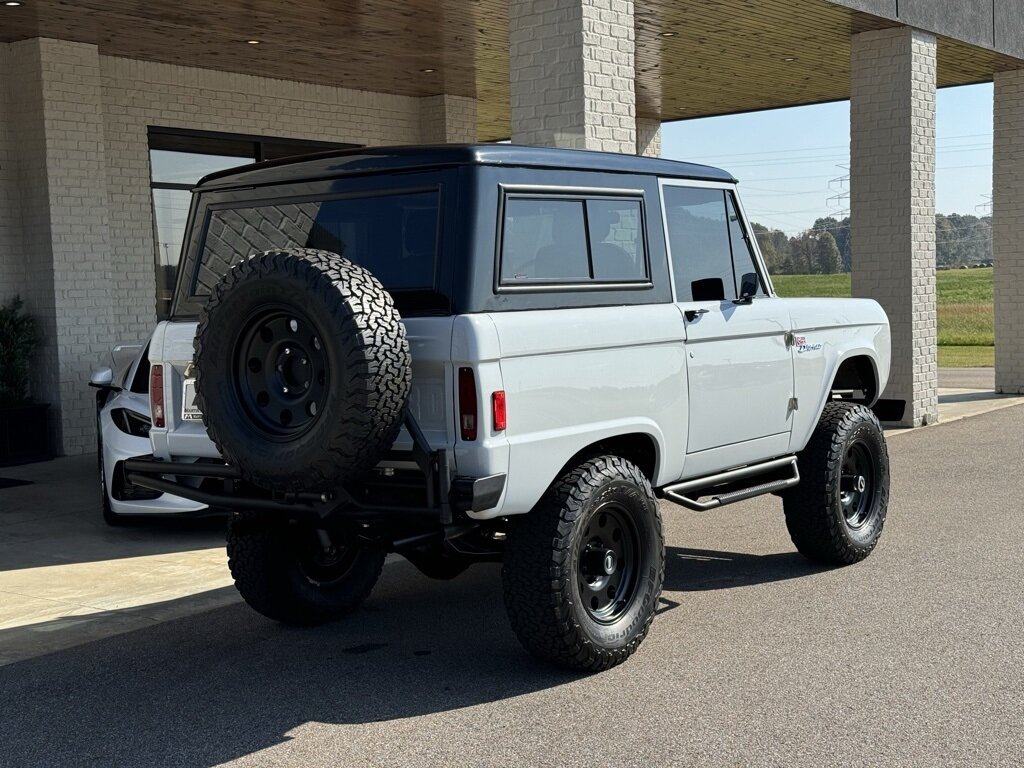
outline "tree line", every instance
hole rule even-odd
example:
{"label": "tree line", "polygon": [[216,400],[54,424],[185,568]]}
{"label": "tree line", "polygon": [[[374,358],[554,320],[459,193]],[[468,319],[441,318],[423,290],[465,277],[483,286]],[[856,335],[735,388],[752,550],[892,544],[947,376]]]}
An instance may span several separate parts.
{"label": "tree line", "polygon": [[[850,218],[819,217],[808,231],[790,237],[780,230],[766,227],[756,222],[751,223],[769,270],[777,274],[830,274],[851,271]],[[991,262],[991,216],[980,217],[953,213],[949,215],[936,214],[936,265],[942,269]]]}

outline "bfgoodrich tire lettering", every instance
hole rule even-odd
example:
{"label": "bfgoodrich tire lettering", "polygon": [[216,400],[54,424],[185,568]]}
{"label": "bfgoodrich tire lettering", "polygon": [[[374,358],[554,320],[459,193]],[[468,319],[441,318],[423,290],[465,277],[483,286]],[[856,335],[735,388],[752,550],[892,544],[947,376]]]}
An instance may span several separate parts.
{"label": "bfgoodrich tire lettering", "polygon": [[517,518],[509,536],[502,572],[505,604],[513,628],[523,645],[536,656],[574,669],[599,671],[621,663],[637,649],[649,629],[661,591],[664,575],[664,546],[659,508],[648,480],[635,465],[617,456],[602,456],[584,462],[553,484],[532,512]]}
{"label": "bfgoodrich tire lettering", "polygon": [[282,491],[319,491],[337,487],[373,466],[393,442],[399,430],[411,384],[411,361],[404,327],[390,295],[369,272],[336,254],[320,250],[297,249],[257,254],[233,267],[217,284],[201,314],[194,345],[197,374],[196,399],[209,434],[227,461],[237,467],[244,478],[261,487]]}
{"label": "bfgoodrich tire lettering", "polygon": [[865,559],[876,546],[885,523],[889,493],[889,462],[885,440],[876,416],[863,405],[829,401],[808,444],[798,457],[801,482],[783,495],[786,523],[793,543],[802,554],[814,561],[837,565],[851,564]]}

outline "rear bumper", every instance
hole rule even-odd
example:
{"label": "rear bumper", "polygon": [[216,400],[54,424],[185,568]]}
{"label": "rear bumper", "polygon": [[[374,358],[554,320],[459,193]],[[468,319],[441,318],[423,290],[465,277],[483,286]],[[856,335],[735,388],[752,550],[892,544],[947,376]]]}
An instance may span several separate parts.
{"label": "rear bumper", "polygon": [[[236,468],[225,464],[172,462],[150,457],[139,457],[126,460],[123,465],[126,479],[132,484],[163,493],[172,494],[215,509],[249,511],[276,512],[295,515],[311,515],[322,518],[338,515],[359,519],[404,516],[423,518],[435,515],[442,524],[451,523],[452,513],[480,512],[497,506],[505,486],[506,474],[497,474],[486,477],[446,477],[448,461],[431,462],[432,477],[428,477],[427,504],[422,506],[402,506],[394,504],[375,504],[361,493],[358,498],[343,487],[326,493],[269,493],[256,488],[245,482]],[[202,483],[202,488],[183,482],[183,478],[217,481]]]}

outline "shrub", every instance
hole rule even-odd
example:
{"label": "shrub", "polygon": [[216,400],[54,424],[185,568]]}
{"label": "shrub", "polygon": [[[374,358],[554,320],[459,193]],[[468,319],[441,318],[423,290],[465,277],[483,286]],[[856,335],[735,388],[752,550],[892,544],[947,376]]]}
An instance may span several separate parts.
{"label": "shrub", "polygon": [[23,303],[20,296],[16,296],[0,309],[0,402],[16,403],[28,400],[27,394],[30,359],[39,341],[34,318],[22,311]]}

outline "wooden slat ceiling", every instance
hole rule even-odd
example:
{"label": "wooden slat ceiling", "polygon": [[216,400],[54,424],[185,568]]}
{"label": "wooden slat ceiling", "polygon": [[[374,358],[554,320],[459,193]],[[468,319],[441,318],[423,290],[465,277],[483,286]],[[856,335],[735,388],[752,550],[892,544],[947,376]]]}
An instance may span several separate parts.
{"label": "wooden slat ceiling", "polygon": [[[295,0],[289,3],[260,0],[182,1],[178,2],[25,0],[17,9],[0,5],[0,42],[43,36],[97,44],[103,54],[414,96],[448,93],[479,98],[478,122],[482,140],[509,136],[507,0]],[[817,0],[637,0],[637,115],[672,120],[834,100],[848,97],[850,33],[894,25],[890,22]],[[988,81],[994,71],[1020,67],[1021,62],[948,39],[939,38],[939,86]],[[261,45],[247,45],[248,39],[260,39]]]}

